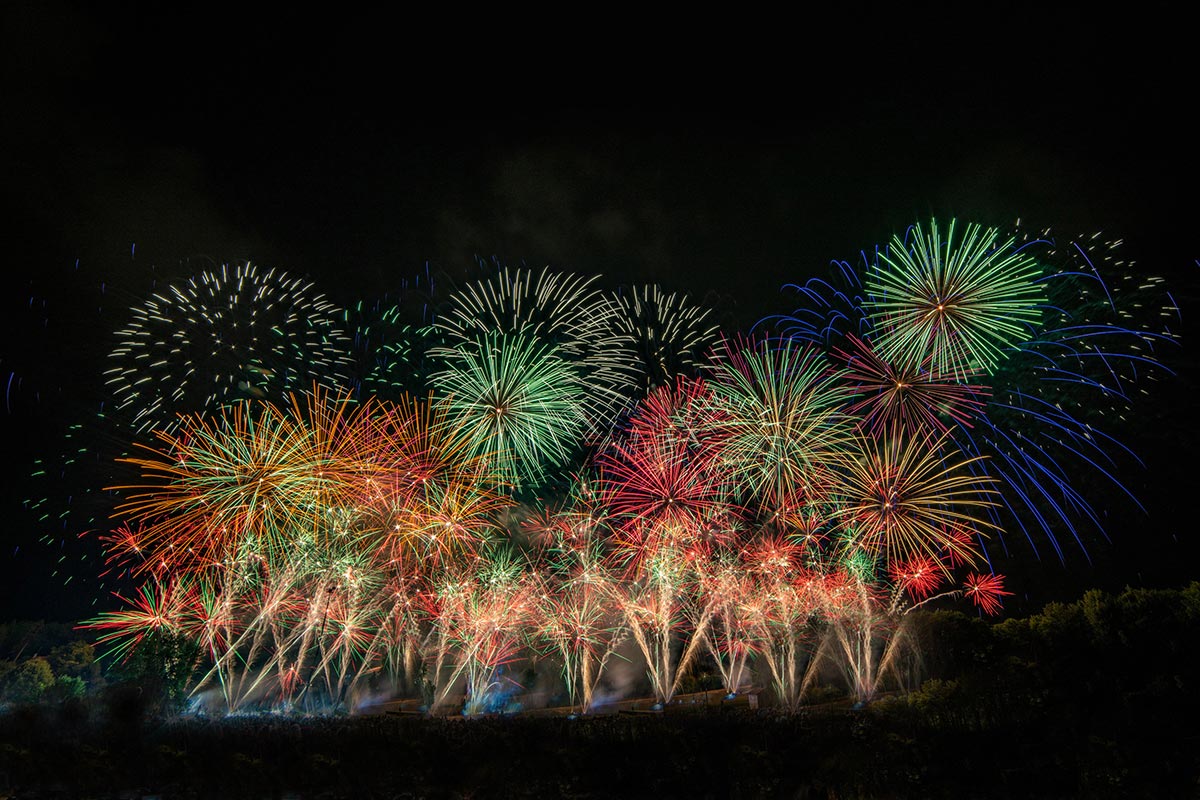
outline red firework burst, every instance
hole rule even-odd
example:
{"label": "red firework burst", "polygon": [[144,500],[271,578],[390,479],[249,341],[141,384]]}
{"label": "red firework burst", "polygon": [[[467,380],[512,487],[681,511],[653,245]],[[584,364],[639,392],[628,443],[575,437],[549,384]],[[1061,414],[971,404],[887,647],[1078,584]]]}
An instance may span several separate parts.
{"label": "red firework burst", "polygon": [[671,385],[661,387],[651,392],[641,402],[629,421],[629,432],[632,437],[666,437],[671,440],[684,443],[701,457],[710,458],[717,454],[726,435],[719,424],[724,416],[712,403],[712,395],[703,379],[693,379],[681,376]]}
{"label": "red firework burst", "polygon": [[845,380],[852,386],[856,400],[847,409],[847,413],[861,418],[861,425],[879,436],[897,429],[910,432],[925,430],[944,432],[955,424],[971,427],[974,418],[982,413],[989,391],[987,387],[967,384],[951,376],[943,375],[932,368],[929,355],[920,363],[886,360],[866,342],[851,335],[849,350],[836,349],[834,355],[846,363]]}
{"label": "red firework burst", "polygon": [[755,574],[774,579],[782,579],[792,575],[799,569],[801,556],[804,550],[804,545],[790,538],[775,534],[762,537],[747,545],[742,554],[742,559],[746,569]]}
{"label": "red firework burst", "polygon": [[633,415],[627,436],[598,458],[602,499],[613,516],[624,521],[624,528],[636,527],[652,535],[678,529],[697,530],[713,520],[724,518],[731,510],[728,481],[716,468],[716,448],[693,413],[698,382],[679,381],[675,386],[656,390]]}
{"label": "red firework burst", "polygon": [[918,556],[905,561],[891,563],[889,569],[893,582],[915,600],[920,601],[930,596],[941,584],[944,577],[944,569],[936,560],[925,556]]}
{"label": "red firework burst", "polygon": [[1004,576],[999,574],[989,574],[969,573],[964,584],[964,592],[979,609],[985,613],[991,615],[998,614],[1002,609],[1001,596],[1011,596],[1013,593],[1003,590],[1003,584]]}

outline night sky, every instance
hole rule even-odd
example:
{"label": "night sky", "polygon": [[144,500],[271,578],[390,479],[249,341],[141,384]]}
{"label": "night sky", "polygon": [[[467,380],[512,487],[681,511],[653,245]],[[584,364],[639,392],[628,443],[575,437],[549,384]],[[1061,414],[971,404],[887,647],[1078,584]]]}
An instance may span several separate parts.
{"label": "night sky", "polygon": [[1167,360],[1180,374],[1142,400],[1140,417],[1116,432],[1147,464],[1123,475],[1147,513],[1114,499],[1108,542],[1096,534],[1066,559],[1035,555],[1018,539],[997,566],[1017,592],[1009,611],[1035,611],[1049,599],[1071,600],[1088,587],[1177,586],[1200,576],[1190,514],[1195,487],[1198,278],[1193,64],[1178,20],[1047,17],[941,31],[913,18],[786,30],[770,19],[696,34],[611,21],[514,37],[367,15],[309,22],[203,13],[170,17],[57,3],[9,4],[2,25],[4,124],[0,129],[7,262],[0,357],[6,524],[0,556],[0,616],[75,619],[108,601],[66,535],[54,550],[25,505],[39,490],[32,464],[60,452],[66,425],[88,417],[105,397],[101,375],[114,332],[154,288],[219,264],[249,261],[307,278],[342,307],[394,293],[429,270],[445,276],[438,293],[479,274],[478,260],[601,274],[604,286],[653,281],[713,304],[726,328],[742,330],[796,305],[782,286],[812,278],[932,216],[1077,235],[1099,231],[1125,240],[1126,255],[1148,274],[1164,275],[1182,311],[1183,346]]}

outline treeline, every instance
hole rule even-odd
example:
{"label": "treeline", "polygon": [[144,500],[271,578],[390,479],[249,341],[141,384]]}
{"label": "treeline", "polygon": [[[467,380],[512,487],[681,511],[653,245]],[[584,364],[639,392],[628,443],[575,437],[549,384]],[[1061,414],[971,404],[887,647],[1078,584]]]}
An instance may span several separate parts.
{"label": "treeline", "polygon": [[1039,723],[1049,718],[1067,719],[1076,724],[1158,719],[1164,723],[1200,709],[1200,581],[1179,589],[1127,589],[1115,594],[1093,589],[1073,603],[1051,603],[1034,615],[991,622],[954,611],[933,611],[913,616],[913,635],[919,643],[922,681],[918,690],[892,696],[878,703],[880,710],[917,717],[921,724],[972,729]]}
{"label": "treeline", "polygon": [[40,621],[15,621],[0,624],[0,702],[8,704],[32,704],[81,698],[104,683],[101,665],[97,662],[95,647],[69,624]]}
{"label": "treeline", "polygon": [[123,660],[102,657],[91,636],[70,623],[35,620],[0,622],[0,709],[20,709],[25,714],[38,707],[60,707],[72,717],[85,716],[100,708],[106,713],[122,707],[124,715],[137,718],[172,715],[183,709],[186,698],[186,685],[196,659],[195,645],[175,637],[158,637],[147,641],[144,646]]}

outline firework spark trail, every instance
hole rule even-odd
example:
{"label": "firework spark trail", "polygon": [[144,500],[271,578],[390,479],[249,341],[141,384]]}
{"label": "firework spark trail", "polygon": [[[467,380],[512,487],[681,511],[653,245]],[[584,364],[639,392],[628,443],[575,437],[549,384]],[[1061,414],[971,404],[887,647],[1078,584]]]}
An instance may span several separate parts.
{"label": "firework spark trail", "polygon": [[504,694],[500,670],[517,658],[527,640],[530,619],[537,607],[536,599],[540,591],[536,581],[513,552],[497,547],[487,557],[476,560],[464,569],[452,572],[436,587],[432,606],[437,644],[432,674],[435,685],[434,707],[444,704],[452,691],[463,681],[465,696],[463,714],[474,714],[493,709],[497,696]]}
{"label": "firework spark trail", "polygon": [[776,567],[757,571],[755,576],[756,594],[762,613],[751,617],[752,634],[757,644],[756,651],[766,664],[779,702],[792,711],[799,707],[805,686],[805,677],[809,675],[817,636],[822,623],[817,592],[813,589],[818,580],[812,570],[792,564],[789,558],[787,568]]}
{"label": "firework spark trail", "polygon": [[638,573],[614,586],[613,600],[623,615],[627,626],[644,659],[646,674],[657,702],[661,706],[670,702],[678,687],[679,675],[687,666],[696,649],[695,645],[702,640],[707,619],[689,620],[686,610],[693,573],[689,564],[689,556],[673,542],[663,542],[648,553],[640,555],[635,561],[642,566]]}
{"label": "firework spark trail", "polygon": [[535,559],[541,579],[537,607],[536,637],[543,651],[555,655],[562,663],[562,676],[571,706],[585,715],[593,710],[597,691],[607,665],[629,633],[625,621],[612,602],[620,577],[605,560],[605,538],[610,535],[606,513],[599,501],[593,480],[577,476],[570,496],[561,509],[534,514],[526,523],[525,529],[537,542]]}
{"label": "firework spark trail", "polygon": [[759,648],[755,626],[763,617],[766,610],[754,578],[736,552],[723,548],[713,551],[710,557],[697,563],[697,587],[696,598],[691,605],[691,624],[693,629],[704,632],[701,640],[720,673],[728,696],[733,697],[749,683],[749,663]]}
{"label": "firework spark trail", "polygon": [[669,386],[658,390],[660,403],[651,403],[648,418],[633,417],[626,439],[599,457],[602,497],[617,529],[610,546],[613,563],[622,570],[626,580],[617,586],[613,598],[622,611],[632,637],[643,654],[650,683],[660,704],[668,703],[678,688],[679,678],[697,652],[716,607],[696,599],[697,567],[713,549],[721,547],[735,538],[741,510],[729,502],[730,491],[707,436],[693,436],[688,425],[679,426],[680,415],[660,413],[667,407],[688,412],[693,398],[690,387],[681,381],[673,392]]}
{"label": "firework spark trail", "polygon": [[610,552],[614,567],[626,577],[611,595],[645,661],[648,677],[659,704],[668,703],[678,687],[679,676],[697,652],[715,608],[696,602],[694,587],[697,576],[695,567],[711,549],[732,538],[740,510],[731,504],[728,478],[720,473],[718,438],[707,431],[711,415],[701,400],[704,396],[703,383],[684,379],[654,391],[632,416],[622,438],[597,457],[601,500],[615,527]]}

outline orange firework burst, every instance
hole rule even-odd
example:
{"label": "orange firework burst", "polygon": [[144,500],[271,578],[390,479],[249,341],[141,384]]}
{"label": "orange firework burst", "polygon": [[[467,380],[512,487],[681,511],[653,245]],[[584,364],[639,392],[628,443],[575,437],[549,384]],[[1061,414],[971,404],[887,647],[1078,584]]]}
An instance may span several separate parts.
{"label": "orange firework burst", "polygon": [[451,439],[444,410],[432,403],[409,399],[383,406],[375,419],[370,451],[363,456],[385,468],[383,474],[362,484],[358,533],[366,543],[377,545],[394,560],[411,554],[438,564],[453,556],[474,552],[498,511],[512,502],[493,488],[498,484],[484,457],[471,457]]}
{"label": "orange firework burst", "polygon": [[330,512],[370,470],[368,461],[352,457],[363,430],[370,428],[370,406],[350,406],[346,396],[331,400],[318,391],[308,397],[307,409],[294,400],[290,414],[269,403],[240,403],[225,409],[211,421],[198,416],[184,419],[177,434],[160,433],[161,449],[147,448],[145,457],[125,459],[141,468],[146,484],[114,488],[132,493],[116,510],[140,527],[139,549],[147,558],[147,569],[159,565],[189,570],[204,569],[231,556],[251,552],[269,556],[289,547],[299,537],[321,538],[330,534]]}
{"label": "orange firework burst", "polygon": [[841,461],[843,502],[834,510],[845,526],[856,531],[860,546],[882,555],[888,563],[924,556],[938,561],[944,552],[973,564],[978,552],[960,536],[949,533],[965,526],[978,531],[995,527],[979,514],[995,505],[992,479],[971,474],[965,467],[977,459],[965,459],[956,447],[947,447],[948,433],[938,437],[928,434],[904,438],[892,436],[872,440],[860,435]]}

